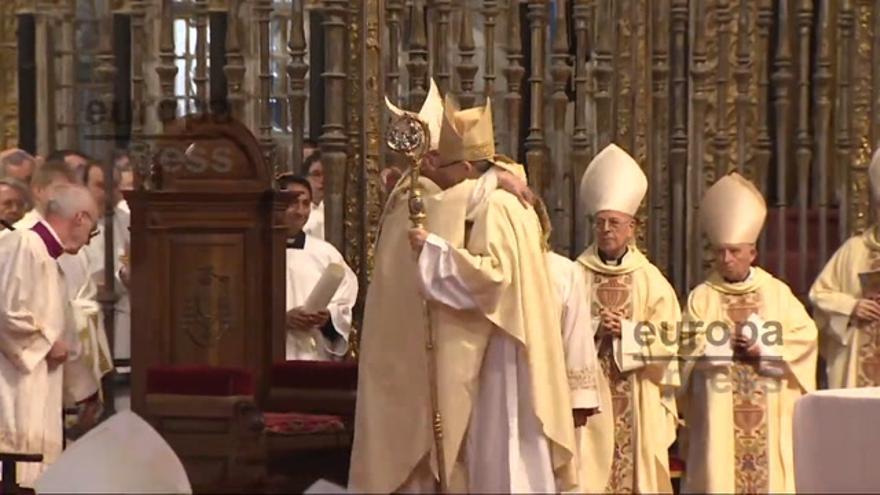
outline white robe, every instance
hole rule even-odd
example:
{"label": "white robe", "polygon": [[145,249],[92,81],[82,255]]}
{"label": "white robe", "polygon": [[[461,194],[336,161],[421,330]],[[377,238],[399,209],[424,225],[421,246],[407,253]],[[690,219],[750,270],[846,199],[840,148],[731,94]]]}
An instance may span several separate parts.
{"label": "white robe", "polygon": [[[115,278],[114,288],[117,298],[115,305],[114,328],[114,336],[112,354],[115,359],[129,359],[131,355],[131,330],[129,293],[118,275],[121,264],[120,259],[124,253],[126,244],[130,241],[130,213],[126,202],[122,201],[116,206],[113,217],[113,248],[115,253],[113,271]],[[105,251],[105,221],[101,220],[99,234],[92,239],[84,249],[87,257],[92,278],[97,285],[104,285]]]}
{"label": "white robe", "polygon": [[71,311],[67,298],[64,276],[56,260],[48,252],[46,245],[36,233],[28,229],[16,231],[0,240],[0,315],[0,452],[42,453],[44,457],[43,464],[23,463],[18,465],[18,481],[22,486],[31,487],[42,470],[57,458],[62,449],[62,399],[63,367],[49,368],[45,357],[57,340],[71,338],[73,332]]}
{"label": "white robe", "polygon": [[312,328],[308,333],[292,330],[286,331],[286,360],[331,360],[343,357],[348,349],[348,341],[352,325],[352,308],[356,302],[358,291],[358,280],[352,270],[348,267],[339,251],[329,243],[306,234],[302,249],[289,247],[286,252],[286,311],[303,305],[326,269],[332,263],[341,264],[345,270],[345,276],[327,308],[334,329],[340,338],[330,339],[325,337],[319,328]]}
{"label": "white robe", "polygon": [[[474,403],[464,448],[468,475],[468,491],[472,493],[553,493],[557,491],[548,442],[533,408],[532,389],[527,358],[523,349],[514,339],[499,329],[490,337],[480,372],[479,392]],[[477,304],[467,292],[451,255],[453,248],[443,239],[431,233],[418,259],[420,281],[425,297],[458,310],[478,309]]]}
{"label": "white robe", "polygon": [[[100,390],[101,378],[109,369],[100,363],[110,361],[111,357],[99,305],[97,301],[97,288],[90,274],[90,261],[87,254],[87,246],[74,255],[64,253],[57,260],[64,275],[67,299],[71,303],[74,326],[74,332],[70,337],[71,354],[64,366],[64,401],[68,406],[88,398]],[[26,230],[44,219],[36,209],[31,209],[13,226],[18,230]]]}
{"label": "white robe", "polygon": [[325,240],[324,213],[324,205],[323,201],[316,205],[312,204],[309,218],[303,228],[306,234],[321,240]]}

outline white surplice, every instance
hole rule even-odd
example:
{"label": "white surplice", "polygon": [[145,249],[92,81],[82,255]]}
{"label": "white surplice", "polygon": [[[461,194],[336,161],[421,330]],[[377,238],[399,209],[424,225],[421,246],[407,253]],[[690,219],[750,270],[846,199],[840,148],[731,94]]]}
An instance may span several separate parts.
{"label": "white surplice", "polygon": [[323,201],[319,203],[311,205],[311,210],[309,218],[303,228],[303,231],[307,234],[313,237],[321,240],[325,240],[325,228],[324,203]]}
{"label": "white surplice", "polygon": [[[490,338],[480,371],[479,392],[474,403],[464,448],[468,470],[468,492],[473,493],[552,493],[557,492],[548,442],[533,408],[532,388],[527,357],[521,345],[499,328]],[[430,233],[418,260],[423,295],[427,298],[459,310],[478,309],[477,305],[459,275],[451,253],[453,249],[444,239]]]}
{"label": "white surplice", "polygon": [[358,280],[337,249],[327,242],[309,235],[302,233],[295,238],[290,240],[286,252],[286,311],[303,305],[329,265],[335,263],[343,265],[345,272],[342,282],[327,307],[332,325],[337,337],[332,339],[327,338],[317,327],[307,332],[286,330],[286,360],[330,360],[342,358],[348,350],[348,339],[351,332],[352,318],[352,308],[356,302],[358,291]]}
{"label": "white surplice", "polygon": [[[122,200],[115,208],[113,218],[113,249],[114,253],[112,270],[115,275],[114,289],[117,299],[115,304],[114,329],[114,336],[112,354],[116,359],[129,359],[131,355],[131,342],[130,301],[128,291],[118,276],[121,265],[120,260],[124,253],[126,244],[130,241],[130,211],[126,202]],[[99,224],[100,230],[84,249],[88,259],[91,275],[97,285],[104,285],[106,222],[102,219]]]}
{"label": "white surplice", "polygon": [[[97,288],[90,274],[90,262],[87,252],[88,245],[74,255],[64,253],[57,260],[64,275],[67,296],[71,306],[74,325],[72,334],[69,341],[71,352],[64,366],[64,399],[66,404],[70,405],[88,398],[100,389],[101,378],[109,369],[101,363],[108,363],[111,358],[99,304],[97,302]],[[43,221],[43,216],[33,208],[14,226],[18,230],[28,230],[38,222]]]}
{"label": "white surplice", "polygon": [[[28,230],[17,230],[0,240],[0,358],[0,451],[7,452],[40,453],[44,456],[43,464],[23,463],[18,465],[18,482],[23,486],[30,487],[43,469],[58,457],[62,449],[62,398],[63,368],[59,366],[50,370],[45,358],[56,341],[70,339],[73,333],[71,308],[68,303],[64,276],[55,258],[50,255],[47,246],[37,233]],[[47,225],[48,230],[60,244],[54,231]]]}

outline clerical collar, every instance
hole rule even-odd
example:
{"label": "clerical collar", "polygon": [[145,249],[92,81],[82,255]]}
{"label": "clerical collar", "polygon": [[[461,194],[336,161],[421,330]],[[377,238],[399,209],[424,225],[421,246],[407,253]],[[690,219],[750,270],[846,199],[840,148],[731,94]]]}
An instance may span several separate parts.
{"label": "clerical collar", "polygon": [[734,284],[745,283],[750,281],[753,277],[754,273],[754,268],[749,266],[749,270],[747,275],[744,280],[738,281],[732,281],[725,278],[724,279],[727,283]]}
{"label": "clerical collar", "polygon": [[301,231],[293,237],[287,239],[287,248],[292,249],[303,249],[305,243],[306,235],[305,231]]}
{"label": "clerical collar", "polygon": [[601,250],[597,250],[600,259],[604,264],[613,266],[617,266],[621,265],[624,258],[628,252],[628,247],[624,251],[619,258],[613,259],[608,258],[603,254]]}
{"label": "clerical collar", "polygon": [[41,239],[45,245],[49,254],[52,258],[56,259],[63,254],[64,250],[59,238],[52,228],[52,227],[41,221],[33,226],[31,230],[35,232]]}

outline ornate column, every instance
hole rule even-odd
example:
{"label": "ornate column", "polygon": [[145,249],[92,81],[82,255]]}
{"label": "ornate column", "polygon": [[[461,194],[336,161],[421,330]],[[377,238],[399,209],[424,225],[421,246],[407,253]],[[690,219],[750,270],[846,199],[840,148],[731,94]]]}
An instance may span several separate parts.
{"label": "ornate column", "polygon": [[343,192],[346,161],[345,106],[346,98],[346,33],[348,2],[344,0],[324,0],[324,59],[326,64],[323,76],[325,91],[325,119],[319,141],[325,177],[325,238],[339,248],[343,248]]}
{"label": "ornate column", "polygon": [[525,72],[523,61],[521,34],[521,26],[519,14],[519,0],[509,0],[506,44],[508,64],[503,70],[507,81],[507,91],[504,98],[507,111],[507,155],[518,160],[520,148],[520,141],[519,137],[522,114],[522,82]]}
{"label": "ornate column", "polygon": [[388,97],[394,104],[399,105],[400,63],[401,31],[401,16],[404,6],[404,0],[387,0],[387,5],[386,9],[387,15],[386,19],[388,27],[388,41],[389,39],[386,80],[386,88]]}
{"label": "ornate column", "polygon": [[298,172],[302,170],[303,142],[306,96],[306,77],[309,67],[305,60],[307,49],[304,30],[303,0],[299,0],[294,3],[290,23],[290,39],[288,43],[288,51],[290,60],[287,66],[287,71],[290,87],[290,93],[289,102],[292,137],[291,155],[288,163],[291,172]]}
{"label": "ornate column", "polygon": [[[471,17],[467,4],[467,0],[464,0],[462,6],[462,18],[460,26],[460,34],[458,42],[458,47],[460,55],[460,63],[456,65],[455,70],[459,77],[460,86],[459,99],[462,108],[469,108],[473,106],[475,101],[474,92],[474,80],[478,67],[473,61],[475,51],[475,47]],[[491,51],[493,47],[487,46],[487,51]]]}
{"label": "ornate column", "polygon": [[227,21],[226,44],[226,65],[223,70],[227,80],[227,99],[229,103],[231,115],[236,119],[244,122],[244,106],[246,98],[244,91],[244,77],[246,69],[241,46],[241,23],[240,0],[230,0]]}
{"label": "ornate column", "polygon": [[414,0],[410,18],[410,46],[408,57],[407,67],[409,74],[409,108],[415,111],[419,109],[427,94],[427,80],[428,58],[426,29],[425,25],[423,0]]}
{"label": "ornate column", "polygon": [[[102,226],[104,241],[104,279],[98,290],[97,299],[102,309],[105,331],[110,349],[114,349],[115,333],[115,306],[117,299],[115,286],[116,282],[115,268],[117,256],[114,244],[115,180],[113,156],[116,129],[114,118],[105,118],[102,133],[107,139],[100,144],[103,165],[104,183],[106,193]],[[117,71],[115,66],[112,40],[113,36],[113,12],[109,4],[107,10],[101,18],[101,30],[100,45],[98,51],[96,73],[103,87],[103,95],[102,99],[106,109],[113,110],[115,103],[115,78]],[[104,414],[108,416],[114,413],[114,396],[112,387],[104,387]]]}
{"label": "ornate column", "polygon": [[811,282],[808,278],[807,267],[809,245],[808,244],[808,223],[807,219],[809,204],[809,183],[811,170],[812,152],[812,145],[810,133],[810,116],[811,94],[809,85],[810,75],[812,22],[813,16],[813,0],[799,0],[797,10],[798,42],[798,62],[797,127],[795,136],[798,192],[798,232],[799,254],[798,279],[802,288],[807,288]]}
{"label": "ornate column", "polygon": [[196,13],[196,61],[195,74],[193,78],[196,87],[197,103],[197,112],[207,112],[210,110],[209,103],[208,80],[207,65],[207,49],[208,41],[207,37],[208,15],[208,0],[194,0]]}
{"label": "ornate column", "polygon": [[589,242],[589,229],[578,193],[580,181],[589,161],[594,154],[592,147],[592,135],[589,131],[587,119],[587,107],[591,83],[588,57],[591,51],[590,38],[592,24],[591,13],[591,0],[574,0],[573,13],[575,35],[574,80],[575,103],[574,107],[573,132],[571,142],[571,159],[573,167],[572,185],[573,189],[571,209],[574,213],[574,235],[572,241],[572,253],[579,253]]}
{"label": "ornate column", "polygon": [[452,8],[452,0],[433,0],[431,12],[437,16],[432,21],[432,25],[435,26],[434,32],[433,75],[442,94],[444,95],[452,89],[451,82],[451,74],[449,66],[449,52],[451,51],[449,46],[450,32],[450,16]]}
{"label": "ornate column", "polygon": [[552,242],[556,249],[568,254],[572,254],[572,198],[574,193],[572,172],[573,168],[567,152],[565,127],[568,102],[567,87],[573,71],[569,63],[568,21],[566,11],[568,2],[564,0],[557,0],[555,12],[555,31],[551,45],[551,65],[550,72],[552,77],[553,93],[551,98],[553,111],[553,134],[554,138],[552,158],[552,180],[548,206],[553,225],[554,234]]}
{"label": "ornate column", "polygon": [[828,218],[829,196],[829,155],[833,136],[831,130],[831,112],[830,83],[832,78],[831,67],[831,33],[830,6],[828,1],[820,1],[816,32],[818,53],[813,80],[815,91],[815,114],[813,131],[815,138],[814,142],[816,179],[817,183],[816,194],[814,202],[818,205],[819,215],[818,233],[819,239],[818,260],[828,260]]}
{"label": "ornate column", "polygon": [[527,17],[529,25],[530,37],[531,70],[529,79],[530,109],[529,127],[527,136],[525,140],[526,158],[526,166],[528,171],[530,184],[537,193],[542,194],[546,193],[549,187],[548,181],[549,177],[546,163],[544,125],[544,101],[543,97],[545,62],[545,37],[547,14],[547,3],[543,0],[529,0]]}
{"label": "ornate column", "polygon": [[672,217],[674,223],[686,222],[686,229],[672,229],[670,264],[673,268],[670,274],[673,286],[681,292],[685,291],[688,285],[687,270],[687,258],[685,254],[686,240],[691,233],[691,224],[687,222],[688,216],[686,209],[686,186],[688,163],[687,103],[688,99],[687,86],[688,78],[687,63],[688,57],[686,44],[689,15],[688,0],[671,0],[670,17],[672,37],[670,59],[671,81],[671,96],[670,100],[671,124],[669,139],[669,153]]}
{"label": "ornate column", "polygon": [[275,169],[277,165],[275,145],[272,136],[271,98],[272,82],[273,78],[270,67],[270,56],[271,50],[269,25],[273,8],[271,0],[257,0],[254,10],[257,19],[259,38],[259,59],[260,63],[259,78],[259,117],[260,139],[264,159],[274,173],[279,171]]}
{"label": "ornate column", "polygon": [[790,96],[790,85],[793,78],[791,70],[792,66],[792,53],[790,41],[791,18],[787,1],[778,2],[777,21],[779,30],[775,50],[775,70],[772,76],[775,92],[775,99],[774,103],[776,122],[775,160],[777,181],[776,204],[779,220],[777,224],[776,245],[778,258],[776,275],[783,279],[786,275],[786,259],[787,253],[786,224],[788,200],[787,180],[788,176],[788,146],[790,134],[789,118]]}

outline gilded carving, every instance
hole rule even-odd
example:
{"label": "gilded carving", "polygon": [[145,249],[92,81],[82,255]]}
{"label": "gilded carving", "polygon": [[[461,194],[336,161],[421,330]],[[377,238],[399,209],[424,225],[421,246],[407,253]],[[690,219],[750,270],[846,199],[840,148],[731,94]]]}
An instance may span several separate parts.
{"label": "gilded carving", "polygon": [[18,101],[17,32],[16,2],[0,2],[0,143],[4,149],[18,145],[18,130],[19,108]]}
{"label": "gilded carving", "polygon": [[[869,187],[867,173],[867,168],[870,162],[875,143],[871,142],[872,130],[872,119],[873,75],[871,70],[854,70],[853,74],[852,95],[852,113],[853,123],[852,134],[855,146],[852,155],[852,163],[849,180],[850,188],[850,224],[853,232],[861,232],[867,227],[869,220]],[[858,0],[855,5],[855,55],[853,59],[853,67],[871,67],[874,30],[873,7],[874,2],[870,0]]]}

